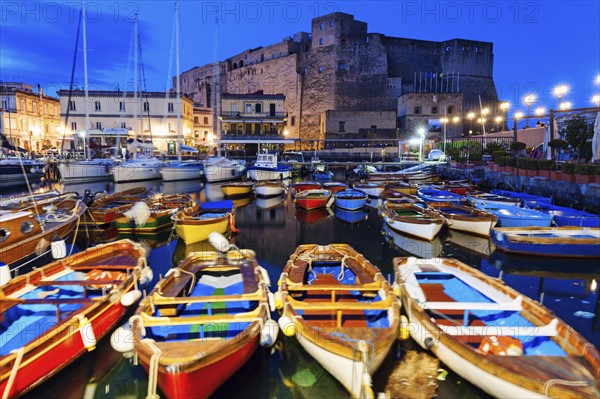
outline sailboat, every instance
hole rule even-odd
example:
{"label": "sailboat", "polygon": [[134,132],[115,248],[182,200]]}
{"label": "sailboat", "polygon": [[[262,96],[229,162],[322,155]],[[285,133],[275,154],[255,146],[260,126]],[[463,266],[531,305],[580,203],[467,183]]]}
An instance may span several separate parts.
{"label": "sailboat", "polygon": [[91,159],[89,149],[89,138],[90,134],[89,129],[90,125],[89,110],[88,85],[87,58],[86,21],[85,7],[82,0],[82,9],[83,45],[84,77],[85,107],[85,130],[80,132],[84,138],[84,148],[86,160],[66,161],[58,163],[58,169],[63,183],[89,181],[111,180],[112,176],[111,172],[112,160],[108,159]]}
{"label": "sailboat", "polygon": [[138,63],[139,59],[138,52],[139,45],[138,22],[136,17],[134,26],[135,31],[134,58],[134,81],[136,105],[134,108],[134,129],[136,137],[128,140],[128,145],[133,155],[133,159],[127,160],[113,167],[113,176],[115,183],[133,181],[152,180],[161,178],[160,169],[160,160],[147,154],[157,149],[153,145],[137,138],[137,128],[138,110],[141,109],[141,104],[138,89],[138,76],[139,70]]}
{"label": "sailboat", "polygon": [[160,170],[163,181],[172,181],[198,179],[203,175],[203,166],[201,161],[197,160],[189,160],[183,161],[181,155],[181,151],[198,152],[196,148],[183,145],[181,136],[182,128],[181,114],[182,110],[181,92],[180,88],[179,47],[179,16],[178,2],[175,3],[175,31],[176,53],[176,86],[177,118],[178,139],[177,152],[178,158],[176,162],[170,162],[163,165]]}

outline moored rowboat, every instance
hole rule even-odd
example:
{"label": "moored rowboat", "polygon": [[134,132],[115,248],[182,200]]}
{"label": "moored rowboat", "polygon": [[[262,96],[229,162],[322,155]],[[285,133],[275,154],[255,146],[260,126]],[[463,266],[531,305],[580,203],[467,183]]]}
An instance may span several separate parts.
{"label": "moored rowboat", "polygon": [[273,344],[276,337],[270,329],[277,329],[277,324],[270,319],[268,286],[264,276],[266,272],[258,265],[253,251],[235,249],[224,255],[208,251],[191,253],[178,267],[171,269],[164,279],[160,281],[150,295],[142,301],[132,321],[135,347],[141,363],[150,376],[149,397],[156,393],[156,384],[168,398],[206,398],[233,375],[252,355],[260,343],[266,346]]}
{"label": "moored rowboat", "polygon": [[147,273],[145,248],[128,240],[121,240],[110,244],[100,245],[14,278],[0,288],[0,396],[5,397],[16,397],[28,391],[54,375],[85,353],[94,349],[97,342],[117,325],[127,309],[141,297],[141,292],[137,290],[138,280]]}
{"label": "moored rowboat", "polygon": [[346,388],[354,398],[372,398],[371,375],[376,372],[395,341],[399,323],[399,305],[392,292],[389,284],[377,267],[347,244],[315,245],[300,245],[289,259],[281,276],[275,302],[283,314],[278,323],[287,336],[295,335],[300,345]]}
{"label": "moored rowboat", "polygon": [[385,201],[382,212],[385,222],[391,229],[420,238],[428,240],[432,240],[440,231],[444,223],[444,219],[436,213],[430,210],[414,204],[406,203],[392,203]]}
{"label": "moored rowboat", "polygon": [[410,322],[410,334],[423,348],[431,350],[438,358],[459,375],[495,397],[510,398],[597,398],[600,392],[600,356],[596,348],[541,304],[526,297],[503,283],[479,271],[452,259],[437,259],[394,258],[395,281]]}
{"label": "moored rowboat", "polygon": [[222,234],[226,233],[232,226],[235,210],[232,200],[206,202],[198,206],[189,207],[175,213],[172,217],[177,235],[183,239],[188,245],[194,243],[206,240],[211,232],[216,232]]}

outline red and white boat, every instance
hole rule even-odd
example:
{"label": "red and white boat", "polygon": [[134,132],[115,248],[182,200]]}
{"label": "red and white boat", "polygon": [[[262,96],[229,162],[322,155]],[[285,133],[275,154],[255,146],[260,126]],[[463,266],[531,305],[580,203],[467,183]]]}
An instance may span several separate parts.
{"label": "red and white boat", "polygon": [[304,209],[309,210],[321,208],[328,206],[329,201],[333,199],[331,191],[323,189],[313,189],[311,190],[306,190],[296,194],[294,201],[296,206]]}
{"label": "red and white boat", "polygon": [[55,375],[80,356],[95,349],[96,343],[118,325],[128,308],[142,296],[137,287],[141,278],[151,278],[146,263],[146,250],[140,245],[127,239],[108,244],[100,245],[52,263],[10,280],[2,279],[0,290],[0,394],[2,398],[18,397]]}
{"label": "red and white boat", "polygon": [[297,194],[303,191],[321,189],[323,185],[319,182],[315,181],[301,181],[293,184],[293,189],[294,187],[295,194]]}
{"label": "red and white boat", "polygon": [[135,348],[142,366],[149,374],[148,397],[154,397],[157,388],[169,398],[207,398],[248,361],[260,344],[268,347],[276,341],[277,323],[270,318],[268,283],[265,278],[266,271],[258,265],[253,251],[236,249],[225,254],[209,251],[191,253],[179,266],[171,270],[141,303],[136,313],[131,319]]}

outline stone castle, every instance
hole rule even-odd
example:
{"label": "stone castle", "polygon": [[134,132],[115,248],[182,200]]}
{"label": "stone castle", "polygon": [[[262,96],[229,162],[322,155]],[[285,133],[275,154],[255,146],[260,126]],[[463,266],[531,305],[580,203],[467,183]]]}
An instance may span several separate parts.
{"label": "stone castle", "polygon": [[[220,93],[243,94],[261,91],[270,94],[281,94],[285,95],[286,128],[290,137],[305,140],[324,139],[326,133],[320,120],[328,112],[357,113],[395,115],[398,123],[399,98],[410,93],[435,93],[422,101],[435,101],[446,93],[462,93],[458,110],[480,110],[480,97],[484,105],[495,107],[498,100],[493,78],[493,43],[459,39],[437,42],[387,36],[367,31],[367,23],[355,20],[353,15],[337,12],[312,19],[311,33],[301,32],[288,37],[279,43],[247,50],[220,62],[193,68],[181,74],[181,91],[201,106],[217,109]],[[376,126],[378,121],[368,120],[365,127]],[[388,120],[380,126],[389,126]]]}

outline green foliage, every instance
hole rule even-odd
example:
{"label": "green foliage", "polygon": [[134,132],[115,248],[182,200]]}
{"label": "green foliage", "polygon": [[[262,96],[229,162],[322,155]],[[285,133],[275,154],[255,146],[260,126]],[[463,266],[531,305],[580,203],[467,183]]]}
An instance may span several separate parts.
{"label": "green foliage", "polygon": [[491,155],[495,152],[502,152],[506,153],[507,147],[503,142],[499,141],[494,141],[496,142],[491,142],[486,144],[486,151],[487,149]]}
{"label": "green foliage", "polygon": [[554,161],[552,160],[538,160],[538,169],[541,170],[553,170],[554,165]]}
{"label": "green foliage", "polygon": [[499,158],[507,155],[507,153],[505,150],[501,150],[499,151],[493,151],[492,154],[492,160],[497,161]]}
{"label": "green foliage", "polygon": [[526,148],[526,144],[522,142],[518,142],[518,141],[516,142],[512,142],[509,148],[517,154],[518,157],[521,152],[521,151]]}
{"label": "green foliage", "polygon": [[591,159],[591,146],[586,144],[587,140],[593,138],[593,125],[587,122],[584,118],[579,115],[577,115],[564,121],[560,129],[561,136],[564,137],[569,146],[577,151],[580,158]]}
{"label": "green foliage", "polygon": [[561,139],[553,139],[548,142],[548,146],[549,146],[553,149],[557,149],[555,150],[561,149],[565,149],[568,147],[568,143],[565,141]]}
{"label": "green foliage", "polygon": [[498,158],[498,164],[499,166],[512,167],[516,166],[516,160],[514,157],[508,156],[502,156]]}
{"label": "green foliage", "polygon": [[577,164],[572,162],[566,162],[562,164],[562,172],[566,174],[576,174],[577,172]]}
{"label": "green foliage", "polygon": [[590,164],[582,164],[576,166],[576,173],[582,175],[600,175],[600,165]]}
{"label": "green foliage", "polygon": [[521,169],[530,170],[538,170],[539,168],[538,162],[536,159],[528,158],[523,158],[519,160],[519,166]]}

